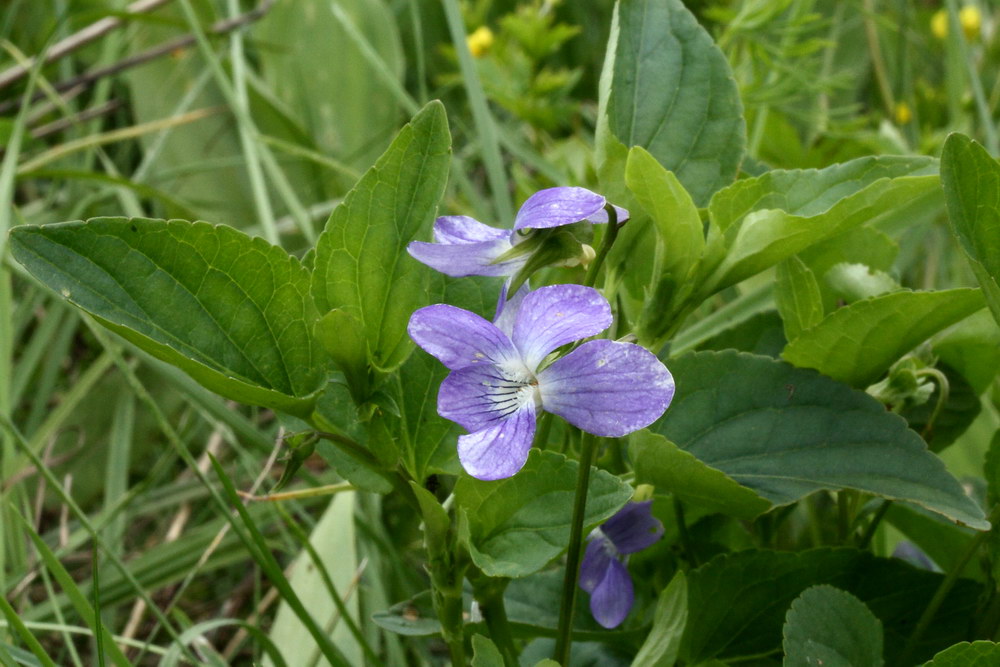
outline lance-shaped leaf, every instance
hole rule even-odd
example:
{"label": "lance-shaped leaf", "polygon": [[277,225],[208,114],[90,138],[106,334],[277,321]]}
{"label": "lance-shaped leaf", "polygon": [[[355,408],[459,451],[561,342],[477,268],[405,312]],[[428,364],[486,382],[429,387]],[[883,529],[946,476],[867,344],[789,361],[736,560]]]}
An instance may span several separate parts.
{"label": "lance-shaped leaf", "polygon": [[734,180],[745,149],[745,124],[737,87],[725,57],[681,0],[621,0],[616,8],[618,32],[612,31],[605,70],[612,75],[607,104],[607,126],[613,136],[627,147],[640,146],[649,151],[663,166],[672,171],[698,204],[703,206],[715,191]]}
{"label": "lance-shaped leaf", "polygon": [[[464,474],[455,486],[455,497],[462,516],[461,533],[468,544],[473,561],[489,576],[520,577],[538,571],[565,549],[568,543],[578,467],[578,463],[553,452],[532,450],[524,467],[513,477],[497,481],[481,481]],[[584,520],[585,529],[590,529],[614,515],[632,496],[632,488],[617,477],[600,470],[592,470]]]}
{"label": "lance-shaped leaf", "polygon": [[982,292],[978,289],[961,288],[931,292],[900,291],[860,301],[834,311],[815,326],[803,332],[787,346],[783,354],[784,359],[797,366],[817,369],[826,375],[861,389],[875,381],[898,359],[931,336],[983,308]]}
{"label": "lance-shaped leaf", "polygon": [[803,330],[811,328],[822,320],[824,313],[822,297],[816,277],[810,268],[799,257],[793,256],[777,266],[774,292],[776,305],[783,321],[785,335],[788,340],[794,340]]}
{"label": "lance-shaped leaf", "polygon": [[310,333],[317,314],[309,296],[309,272],[292,256],[259,238],[250,237],[230,227],[175,220],[100,218],[89,221],[18,227],[11,234],[13,255],[37,278],[72,303],[95,316],[103,325],[155,356],[182,369],[206,387],[230,399],[299,414],[310,412],[315,394],[323,379],[321,355],[315,350]]}
{"label": "lance-shaped leaf", "polygon": [[707,279],[706,290],[716,291],[741,281],[819,242],[836,236],[862,224],[876,224],[911,212],[939,193],[935,161],[928,158],[871,157],[858,159],[819,170],[772,171],[760,177],[742,180],[717,193],[709,204],[710,221],[724,234],[727,250],[724,258]]}
{"label": "lance-shaped leaf", "polygon": [[1000,662],[1000,644],[984,640],[972,642],[961,642],[935,655],[930,662],[926,663],[925,667],[992,667]]}
{"label": "lance-shaped leaf", "polygon": [[678,389],[670,409],[651,429],[776,505],[788,504],[819,490],[856,489],[892,499],[907,500],[974,528],[987,529],[989,525],[980,509],[904,420],[888,411],[872,397],[809,370],[799,369],[769,358],[734,352],[699,352],[676,358],[670,365]]}
{"label": "lance-shaped leaf", "polygon": [[941,179],[952,231],[966,255],[981,286],[994,317],[1000,323],[1000,211],[1000,165],[981,145],[958,133],[949,135],[942,152]]}
{"label": "lance-shaped leaf", "polygon": [[432,102],[417,114],[401,131],[386,151],[332,213],[317,243],[312,293],[321,315],[338,308],[360,323],[366,339],[371,365],[388,372],[398,367],[412,351],[413,345],[405,331],[410,313],[426,303],[430,270],[407,254],[405,246],[429,226],[446,184],[450,154],[450,138],[445,111],[440,102]]}

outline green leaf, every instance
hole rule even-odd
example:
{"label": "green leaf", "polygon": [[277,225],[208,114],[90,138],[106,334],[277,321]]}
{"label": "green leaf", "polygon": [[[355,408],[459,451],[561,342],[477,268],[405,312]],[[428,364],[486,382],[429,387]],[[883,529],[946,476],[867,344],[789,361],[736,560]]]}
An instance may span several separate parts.
{"label": "green leaf", "polygon": [[966,495],[962,487],[901,418],[890,413],[872,397],[823,376],[768,358],[733,352],[699,352],[673,359],[670,366],[678,388],[669,410],[651,429],[776,505],[789,504],[821,489],[855,489],[892,499],[908,500],[961,523],[983,530],[990,528],[980,508]]}
{"label": "green leaf", "polygon": [[[559,454],[533,449],[523,469],[511,478],[489,482],[462,475],[455,486],[455,495],[461,518],[461,530],[475,564],[489,576],[522,577],[539,570],[565,550],[568,543],[578,464]],[[632,489],[617,477],[602,470],[594,469],[591,475],[584,522],[586,531],[609,518],[627,502],[632,494]]]}
{"label": "green leaf", "polygon": [[491,640],[479,634],[474,634],[471,641],[473,650],[472,667],[504,667],[504,660],[499,650]]}
{"label": "green leaf", "polygon": [[777,265],[775,288],[775,300],[778,310],[781,315],[787,340],[792,341],[803,331],[819,323],[824,314],[822,298],[817,280],[810,268],[799,257],[793,256]]}
{"label": "green leaf", "polygon": [[1000,644],[984,640],[970,642],[961,642],[935,655],[930,662],[925,663],[924,667],[992,667],[1000,663]]}
{"label": "green leaf", "polygon": [[1000,323],[1000,218],[1000,164],[981,146],[964,135],[953,133],[946,139],[941,158],[941,179],[952,232],[957,239],[985,293],[986,300],[995,318]]}
{"label": "green leaf", "polygon": [[787,615],[783,632],[784,636],[785,667],[811,667],[817,665],[828,667],[878,667],[883,664],[882,653],[883,638],[881,624],[864,603],[851,594],[828,585],[818,585],[807,589],[793,602]]}
{"label": "green leaf", "polygon": [[690,194],[683,187],[673,172],[667,170],[648,152],[637,145],[630,150],[625,172],[626,184],[653,221],[658,235],[658,262],[661,266],[655,275],[672,274],[677,281],[686,277],[690,269],[699,259],[705,243],[702,221]]}
{"label": "green leaf", "polygon": [[678,571],[669,584],[659,596],[651,630],[632,663],[633,667],[671,667],[676,661],[688,615],[687,581],[683,572]]}
{"label": "green leaf", "polygon": [[13,254],[34,276],[75,305],[95,316],[103,325],[158,358],[181,368],[204,386],[228,398],[245,403],[266,406],[299,415],[308,414],[323,379],[321,357],[312,342],[311,331],[317,315],[309,297],[309,275],[298,260],[260,238],[252,238],[230,227],[174,220],[99,218],[90,221],[18,227],[11,234]]}
{"label": "green leaf", "polygon": [[766,310],[723,331],[698,345],[696,350],[720,350],[731,349],[778,358],[787,344],[782,319],[776,310]]}
{"label": "green leaf", "polygon": [[[679,656],[687,664],[695,664],[716,657],[735,663],[735,658],[759,656],[780,649],[786,612],[793,601],[808,587],[827,584],[851,593],[865,604],[884,626],[885,660],[892,665],[909,637],[918,618],[944,579],[944,575],[916,569],[897,559],[878,558],[867,552],[844,548],[827,548],[798,552],[757,551],[748,550],[717,557],[687,574],[688,588],[688,620]],[[966,636],[969,616],[975,612],[982,586],[967,580],[959,580],[947,596],[942,608],[950,612],[938,616],[920,644],[916,658],[924,658]]]}
{"label": "green leaf", "polygon": [[982,394],[992,383],[1000,368],[1000,331],[989,309],[984,308],[936,337],[932,344],[933,354],[958,371],[969,383],[977,395]]}
{"label": "green leaf", "polygon": [[637,483],[653,484],[659,491],[672,493],[682,500],[719,512],[742,519],[752,519],[771,508],[771,503],[746,486],[742,486],[724,473],[703,463],[662,436],[644,429],[630,435],[629,455],[634,467]]}
{"label": "green leaf", "polygon": [[360,323],[348,313],[342,310],[333,309],[317,321],[314,328],[314,336],[322,348],[344,374],[355,400],[360,403],[368,398],[369,388],[369,378],[367,362],[367,346],[363,330]]}
{"label": "green leaf", "polygon": [[836,310],[811,329],[804,331],[787,346],[783,354],[784,359],[800,367],[814,368],[831,377],[861,389],[875,381],[896,361],[926,339],[983,307],[981,290],[968,288],[929,292],[902,291],[864,300]]}
{"label": "green leaf", "polygon": [[674,173],[698,205],[704,205],[716,190],[734,180],[745,149],[746,132],[738,90],[725,57],[681,0],[621,0],[617,6],[617,39],[607,47],[611,61],[605,65],[612,73],[607,109],[608,128],[615,137],[627,146],[642,146],[665,167]]}
{"label": "green leaf", "polygon": [[428,227],[444,190],[449,167],[450,139],[445,111],[440,102],[431,102],[401,131],[386,151],[332,213],[318,241],[311,291],[321,315],[338,307],[359,322],[367,339],[370,363],[379,370],[390,371],[399,367],[414,348],[405,330],[412,311],[426,303],[429,270],[406,253],[406,246]]}
{"label": "green leaf", "polygon": [[901,285],[887,273],[859,263],[837,263],[827,271],[824,277],[825,284],[833,294],[840,304],[849,304],[899,290]]}
{"label": "green leaf", "polygon": [[721,263],[706,280],[706,290],[716,291],[739,282],[807,248],[864,224],[875,225],[926,204],[925,199],[936,195],[938,178],[935,172],[936,162],[928,158],[871,157],[858,159],[819,170],[771,171],[761,177],[741,180],[716,194],[708,206],[710,220],[724,235],[728,250]]}

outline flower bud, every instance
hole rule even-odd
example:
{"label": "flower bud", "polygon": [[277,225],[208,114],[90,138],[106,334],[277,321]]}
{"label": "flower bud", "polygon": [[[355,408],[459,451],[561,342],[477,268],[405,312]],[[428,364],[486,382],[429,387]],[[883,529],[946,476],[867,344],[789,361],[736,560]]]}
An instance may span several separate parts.
{"label": "flower bud", "polygon": [[485,26],[481,26],[467,37],[467,45],[473,57],[477,58],[481,58],[488,52],[494,41],[494,36],[491,30]]}

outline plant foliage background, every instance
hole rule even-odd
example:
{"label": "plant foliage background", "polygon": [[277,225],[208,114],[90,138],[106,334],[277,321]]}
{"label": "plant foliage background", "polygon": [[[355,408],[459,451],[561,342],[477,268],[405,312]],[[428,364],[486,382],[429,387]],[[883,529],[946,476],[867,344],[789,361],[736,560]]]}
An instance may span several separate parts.
{"label": "plant foliage background", "polygon": [[[0,511],[0,663],[7,665],[440,665],[545,665],[570,653],[573,665],[880,664],[987,665],[1000,661],[1000,513],[1000,163],[1000,9],[992,2],[557,0],[88,0],[80,2],[11,0],[0,7]],[[591,282],[607,297],[616,318],[608,337],[632,340],[656,354],[672,372],[677,391],[663,418],[625,437],[597,439],[547,415],[523,470],[507,480],[482,482],[461,471],[454,443],[464,431],[436,413],[437,391],[448,371],[412,343],[406,325],[416,309],[443,302],[492,318],[502,283],[497,277],[446,278],[408,256],[407,243],[430,240],[435,215],[466,215],[504,229],[533,192],[557,186],[586,187],[631,212],[627,224],[537,234],[531,286]],[[592,619],[585,592],[566,598],[581,540],[631,500],[649,501],[664,538],[627,559],[636,598],[624,623],[608,631]],[[594,273],[574,263],[582,240],[600,251]],[[574,494],[586,469],[588,501],[573,518]]]}

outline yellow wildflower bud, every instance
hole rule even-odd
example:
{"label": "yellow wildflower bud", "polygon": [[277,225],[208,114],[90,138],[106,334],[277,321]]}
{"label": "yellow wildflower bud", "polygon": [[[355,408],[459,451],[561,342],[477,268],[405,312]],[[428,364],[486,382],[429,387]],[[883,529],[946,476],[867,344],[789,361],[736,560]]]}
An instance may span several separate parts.
{"label": "yellow wildflower bud", "polygon": [[494,36],[491,30],[485,26],[481,26],[467,37],[467,45],[473,57],[480,58],[488,52],[494,41]]}
{"label": "yellow wildflower bud", "polygon": [[976,38],[980,35],[981,25],[981,13],[978,7],[973,5],[969,5],[962,8],[959,13],[959,20],[963,31],[967,39],[972,40]]}
{"label": "yellow wildflower bud", "polygon": [[941,9],[933,14],[930,23],[931,33],[937,38],[942,40],[945,39],[948,33],[948,24],[949,20],[947,10]]}
{"label": "yellow wildflower bud", "polygon": [[908,104],[904,101],[900,101],[896,105],[894,113],[896,123],[899,125],[904,125],[909,123],[912,119],[912,112]]}
{"label": "yellow wildflower bud", "polygon": [[653,498],[654,490],[653,486],[646,484],[641,484],[636,487],[632,498],[633,502],[642,502]]}

